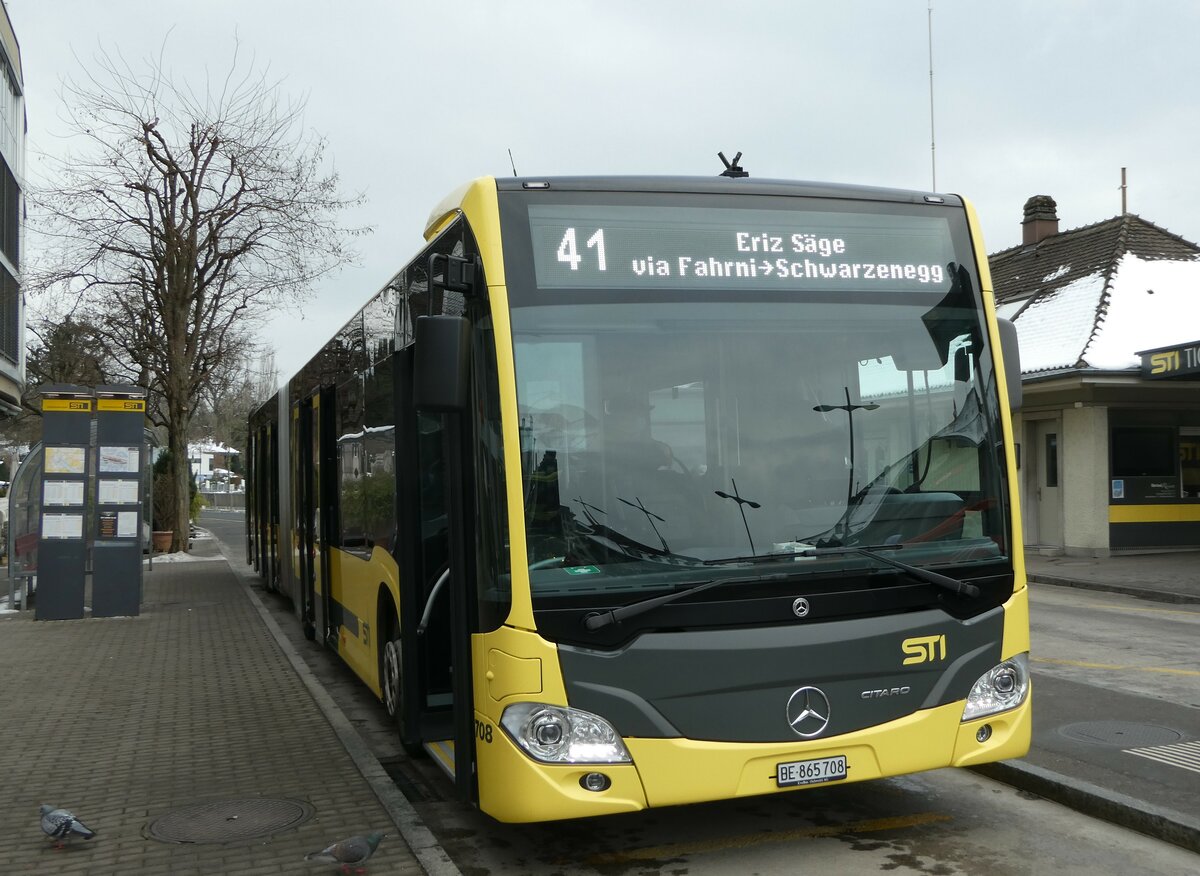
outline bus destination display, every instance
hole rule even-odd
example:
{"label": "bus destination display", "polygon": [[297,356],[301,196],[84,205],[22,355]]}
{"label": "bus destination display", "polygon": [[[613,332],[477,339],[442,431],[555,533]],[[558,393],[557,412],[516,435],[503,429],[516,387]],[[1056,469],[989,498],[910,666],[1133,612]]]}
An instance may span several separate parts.
{"label": "bus destination display", "polygon": [[536,278],[539,289],[692,289],[703,288],[819,291],[840,290],[915,292],[944,292],[949,284],[947,264],[956,260],[948,220],[940,216],[742,209],[530,204],[529,217]]}

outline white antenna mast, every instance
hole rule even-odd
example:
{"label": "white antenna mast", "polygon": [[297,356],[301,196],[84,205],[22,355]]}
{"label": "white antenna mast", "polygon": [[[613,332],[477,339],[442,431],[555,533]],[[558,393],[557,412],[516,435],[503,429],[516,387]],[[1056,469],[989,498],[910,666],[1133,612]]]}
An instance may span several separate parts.
{"label": "white antenna mast", "polygon": [[928,28],[929,72],[930,114],[931,149],[932,191],[937,191],[936,174],[936,146],[934,120],[934,100],[932,36],[932,0],[928,0],[927,16]]}

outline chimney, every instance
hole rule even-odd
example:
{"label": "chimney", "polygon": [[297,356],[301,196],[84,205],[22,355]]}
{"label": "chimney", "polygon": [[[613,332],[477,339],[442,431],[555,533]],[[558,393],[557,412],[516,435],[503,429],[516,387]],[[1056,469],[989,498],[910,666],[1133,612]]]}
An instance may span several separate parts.
{"label": "chimney", "polygon": [[1023,231],[1023,245],[1028,246],[1037,244],[1048,237],[1058,234],[1059,228],[1059,218],[1056,212],[1056,203],[1053,198],[1047,195],[1038,195],[1028,199],[1024,206],[1024,217],[1022,221]]}

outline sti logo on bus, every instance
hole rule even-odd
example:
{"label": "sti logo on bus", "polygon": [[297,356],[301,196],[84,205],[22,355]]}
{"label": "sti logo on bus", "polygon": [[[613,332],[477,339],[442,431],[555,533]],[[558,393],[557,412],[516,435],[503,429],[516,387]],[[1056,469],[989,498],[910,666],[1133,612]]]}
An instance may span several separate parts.
{"label": "sti logo on bus", "polygon": [[904,653],[910,655],[903,660],[903,665],[910,665],[943,660],[946,658],[946,635],[937,635],[907,638],[903,641],[901,646]]}

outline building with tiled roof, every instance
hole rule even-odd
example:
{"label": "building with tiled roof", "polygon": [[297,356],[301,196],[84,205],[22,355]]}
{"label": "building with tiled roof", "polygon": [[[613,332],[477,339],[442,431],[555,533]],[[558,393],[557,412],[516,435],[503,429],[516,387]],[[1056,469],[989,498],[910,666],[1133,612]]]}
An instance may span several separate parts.
{"label": "building with tiled roof", "polygon": [[991,255],[989,260],[999,316],[1013,320],[1019,336],[1025,402],[1017,423],[1026,544],[1048,552],[1091,555],[1120,551],[1200,546],[1200,246],[1131,213],[1061,233],[1054,200],[1040,195],[1025,204],[1023,244]]}

